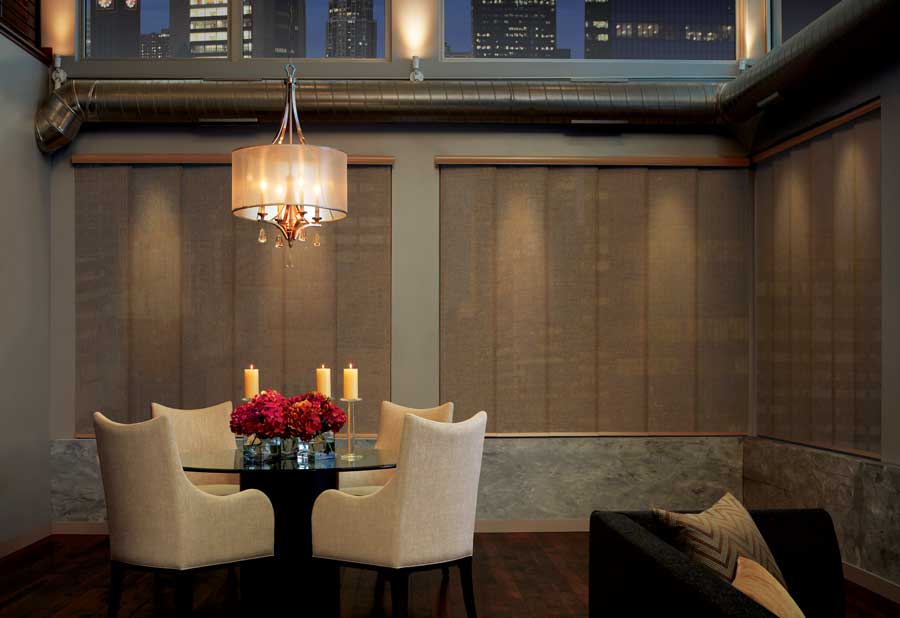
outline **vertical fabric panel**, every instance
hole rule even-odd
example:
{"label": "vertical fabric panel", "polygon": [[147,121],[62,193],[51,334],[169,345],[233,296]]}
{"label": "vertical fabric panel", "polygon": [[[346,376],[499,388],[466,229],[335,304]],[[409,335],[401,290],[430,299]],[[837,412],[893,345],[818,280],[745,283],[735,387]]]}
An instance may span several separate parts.
{"label": "vertical fabric panel", "polygon": [[[390,398],[391,174],[387,167],[349,169],[351,218],[326,228],[321,248],[299,243],[292,249],[273,247],[278,230],[267,225],[268,244],[257,243],[258,225],[234,218],[230,212],[230,169],[226,166],[76,167],[76,240],[77,430],[91,432],[91,412],[101,409],[117,420],[137,421],[149,418],[151,400],[175,407],[203,407],[229,399],[236,403],[243,397],[242,370],[252,362],[260,368],[261,388],[276,388],[290,395],[314,388],[315,365],[323,362],[333,367],[333,396],[341,397],[341,368],[349,359],[361,365],[362,395],[370,410],[356,429],[374,432],[379,401]],[[289,256],[294,268],[285,268]]]}
{"label": "vertical fabric panel", "polygon": [[[332,384],[332,396],[339,399],[342,395],[342,366],[337,354],[337,253],[337,236],[327,227],[322,233],[322,246],[312,247],[312,237],[305,242],[297,242],[290,250],[293,267],[284,269],[285,321],[289,342],[285,347],[285,393],[298,394],[316,389],[315,368],[322,365],[331,368]],[[348,223],[348,219],[336,225]]]}
{"label": "vertical fabric panel", "polygon": [[794,440],[806,441],[810,440],[811,330],[811,280],[810,257],[811,252],[810,231],[810,173],[809,145],[805,144],[793,150],[789,155],[790,163],[791,191],[790,198],[790,316],[791,394],[790,435]]}
{"label": "vertical fabric panel", "polygon": [[495,365],[494,359],[496,324],[494,273],[495,225],[496,204],[495,200],[496,170],[492,168],[447,168],[441,172],[440,297],[441,401],[455,401],[454,418],[461,421],[482,410],[488,410],[488,431],[497,432]]}
{"label": "vertical fabric panel", "polygon": [[75,220],[76,264],[76,432],[93,433],[92,415],[97,409],[116,421],[130,421],[128,402],[129,316],[129,207],[128,203],[130,168],[122,166],[80,168],[75,176],[75,192],[78,203],[78,214]]}
{"label": "vertical fabric panel", "polygon": [[230,178],[228,169],[217,166],[184,168],[182,175],[181,248],[182,260],[182,327],[181,348],[182,398],[180,405],[186,408],[204,407],[225,399],[233,399],[242,387],[242,376],[235,372],[233,365],[234,343],[234,264],[235,254],[234,231],[237,222],[226,206],[230,200]]}
{"label": "vertical fabric panel", "polygon": [[756,225],[756,255],[755,316],[756,366],[757,432],[761,435],[772,435],[774,362],[773,353],[773,339],[774,319],[773,315],[774,295],[774,215],[773,192],[774,174],[772,165],[767,163],[760,166],[755,173]]}
{"label": "vertical fabric panel", "polygon": [[130,300],[129,416],[132,420],[149,417],[151,401],[170,406],[181,405],[181,167],[146,167],[132,170],[130,192],[130,259],[129,290]]}
{"label": "vertical fabric panel", "polygon": [[[881,270],[880,116],[874,113],[760,164],[756,179],[758,269],[757,292],[758,431],[763,435],[843,449],[879,452],[881,436]],[[771,290],[771,344],[765,337],[769,320],[765,307],[769,279],[775,280]],[[770,369],[773,392],[768,399],[763,385]],[[766,348],[771,345],[771,361]]]}
{"label": "vertical fabric panel", "polygon": [[648,431],[694,431],[696,427],[696,231],[697,172],[693,170],[655,170],[648,173],[648,248]]}
{"label": "vertical fabric panel", "polygon": [[496,223],[496,251],[495,274],[497,323],[495,369],[496,380],[497,430],[501,432],[515,432],[526,426],[529,431],[548,431],[547,402],[547,290],[545,210],[547,198],[547,168],[515,168],[498,171],[496,195],[497,204]]}
{"label": "vertical fabric panel", "polygon": [[234,374],[239,376],[235,397],[237,403],[243,396],[243,370],[252,364],[260,369],[260,389],[284,390],[284,355],[286,345],[303,344],[292,337],[290,342],[285,342],[284,274],[286,249],[275,249],[273,244],[278,232],[274,227],[266,225],[265,229],[269,240],[265,245],[257,242],[259,225],[242,220],[235,223],[234,282],[234,327],[235,349],[232,364]]}
{"label": "vertical fabric panel", "polygon": [[782,155],[773,161],[774,187],[773,206],[774,210],[773,245],[773,301],[772,362],[773,380],[771,410],[772,416],[772,430],[774,435],[788,437],[791,433],[792,378],[791,335],[791,245],[791,178],[790,157]]}
{"label": "vertical fabric panel", "polygon": [[811,210],[811,268],[812,290],[811,325],[811,379],[810,410],[811,426],[809,436],[813,443],[832,444],[834,431],[833,366],[834,248],[834,196],[831,190],[834,174],[832,143],[830,139],[817,139],[810,144]]}
{"label": "vertical fabric panel", "polygon": [[696,429],[700,431],[747,431],[746,406],[734,406],[735,401],[747,400],[749,396],[749,308],[746,296],[750,273],[747,250],[750,236],[751,189],[748,175],[743,171],[700,171],[698,175],[697,233],[697,416]]}
{"label": "vertical fabric panel", "polygon": [[856,176],[853,131],[852,126],[836,131],[834,135],[835,174],[834,185],[834,227],[835,233],[834,256],[834,348],[835,446],[839,448],[855,448],[855,435],[855,259]]}
{"label": "vertical fabric panel", "polygon": [[565,415],[549,414],[549,431],[595,431],[597,427],[596,406],[597,375],[596,368],[598,342],[596,325],[597,287],[597,173],[592,168],[562,168],[548,171],[547,180],[547,202],[545,211],[546,243],[547,310],[546,405],[549,412],[561,401],[566,401],[572,412]]}
{"label": "vertical fabric panel", "polygon": [[857,192],[855,259],[855,380],[855,441],[860,449],[880,452],[881,432],[881,231],[880,219],[881,199],[881,156],[880,123],[878,117],[870,116],[859,121],[855,129],[856,149],[856,165],[855,169]]}
{"label": "vertical fabric panel", "polygon": [[647,253],[648,210],[647,205],[647,169],[599,169],[598,174],[597,233],[597,401],[597,431],[647,431]]}
{"label": "vertical fabric panel", "polygon": [[[364,401],[356,408],[355,432],[377,432],[380,401],[390,399],[391,243],[390,225],[391,217],[390,169],[383,167],[356,168],[348,180],[348,202],[353,205],[348,218],[334,226],[337,249],[337,355],[342,368],[349,361],[360,368],[360,396]],[[338,371],[340,383],[342,392],[342,371]]]}
{"label": "vertical fabric panel", "polygon": [[[750,235],[751,187],[747,170],[674,170],[567,168],[447,168],[441,170],[441,398],[456,401],[459,408],[487,409],[496,432],[597,431],[744,431],[748,398]],[[709,389],[699,396],[700,379]]]}

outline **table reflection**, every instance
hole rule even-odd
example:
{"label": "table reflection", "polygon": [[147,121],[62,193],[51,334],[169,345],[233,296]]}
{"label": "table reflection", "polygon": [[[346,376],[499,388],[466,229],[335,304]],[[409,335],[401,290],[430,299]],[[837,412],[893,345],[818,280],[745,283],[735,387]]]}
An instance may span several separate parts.
{"label": "table reflection", "polygon": [[186,471],[199,472],[232,472],[265,470],[278,471],[311,471],[324,470],[347,471],[392,468],[396,467],[397,454],[392,451],[354,446],[353,452],[363,456],[355,461],[348,461],[341,459],[341,454],[346,452],[346,447],[338,446],[334,456],[329,458],[321,457],[310,458],[304,453],[293,458],[266,462],[245,460],[242,449],[199,451],[184,452],[181,457],[183,467]]}

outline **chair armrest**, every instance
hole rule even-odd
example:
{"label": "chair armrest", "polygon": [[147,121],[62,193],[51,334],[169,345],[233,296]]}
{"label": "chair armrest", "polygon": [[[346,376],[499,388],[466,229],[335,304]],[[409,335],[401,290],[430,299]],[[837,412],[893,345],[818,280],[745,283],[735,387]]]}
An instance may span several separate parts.
{"label": "chair armrest", "polygon": [[246,490],[227,496],[219,496],[208,494],[189,484],[188,497],[180,513],[185,534],[178,552],[180,564],[178,568],[191,568],[271,556],[274,554],[274,511],[270,501],[263,492],[253,489]]}
{"label": "chair armrest", "polygon": [[845,614],[844,582],[841,555],[831,516],[824,509],[783,509],[779,510],[751,510],[751,515],[770,549],[786,581],[789,592],[805,615],[826,618],[843,618]]}
{"label": "chair armrest", "polygon": [[589,617],[667,615],[689,611],[691,618],[773,618],[773,614],[660,538],[623,513],[595,511],[591,516],[590,531],[589,602]]}
{"label": "chair armrest", "polygon": [[390,484],[374,493],[364,496],[355,496],[336,490],[328,490],[319,495],[314,505],[312,515],[312,541],[314,557],[386,566],[392,566],[398,550],[397,535],[401,533],[393,508],[394,504]]}

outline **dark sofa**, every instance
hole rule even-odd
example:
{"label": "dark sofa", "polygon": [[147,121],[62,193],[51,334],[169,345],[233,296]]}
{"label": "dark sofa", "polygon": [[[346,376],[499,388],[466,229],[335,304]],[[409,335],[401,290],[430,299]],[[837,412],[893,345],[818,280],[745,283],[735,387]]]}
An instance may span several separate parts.
{"label": "dark sofa", "polygon": [[[689,616],[693,618],[718,618],[722,617],[773,618],[771,613],[673,546],[673,534],[658,523],[650,512],[619,512],[596,511],[591,515],[590,542],[589,606],[591,618],[659,616]],[[845,606],[841,555],[830,516],[822,509],[797,510],[755,510],[751,515],[770,548],[784,576],[790,593],[807,618],[844,618]]]}

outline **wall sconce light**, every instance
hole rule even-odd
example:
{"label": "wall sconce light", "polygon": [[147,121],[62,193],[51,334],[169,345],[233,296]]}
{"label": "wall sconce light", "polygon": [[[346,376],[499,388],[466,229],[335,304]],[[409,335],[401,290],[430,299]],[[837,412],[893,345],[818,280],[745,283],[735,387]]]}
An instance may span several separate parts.
{"label": "wall sconce light", "polygon": [[420,82],[424,81],[425,77],[424,73],[421,69],[420,60],[420,56],[412,56],[411,63],[412,70],[409,76],[409,80],[412,82]]}
{"label": "wall sconce light", "polygon": [[67,79],[67,73],[62,68],[62,56],[58,54],[53,57],[53,68],[50,73],[50,78],[53,84],[54,90],[58,89],[64,84]]}

